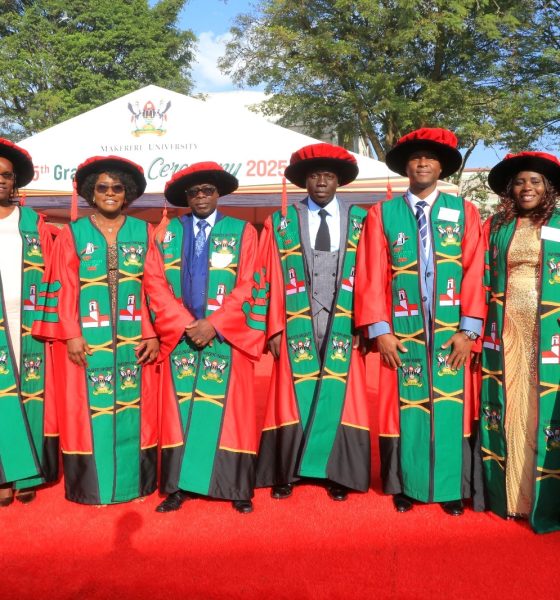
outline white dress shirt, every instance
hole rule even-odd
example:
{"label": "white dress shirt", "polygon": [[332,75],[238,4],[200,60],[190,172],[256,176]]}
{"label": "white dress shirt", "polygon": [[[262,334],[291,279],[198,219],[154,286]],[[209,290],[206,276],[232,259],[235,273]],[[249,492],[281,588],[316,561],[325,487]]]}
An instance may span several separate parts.
{"label": "white dress shirt", "polygon": [[330,252],[338,251],[340,246],[340,209],[338,200],[336,195],[326,206],[322,207],[315,203],[312,198],[308,196],[308,210],[309,234],[311,246],[314,249],[315,242],[321,219],[318,213],[321,208],[327,211],[326,221],[329,229],[330,239]]}

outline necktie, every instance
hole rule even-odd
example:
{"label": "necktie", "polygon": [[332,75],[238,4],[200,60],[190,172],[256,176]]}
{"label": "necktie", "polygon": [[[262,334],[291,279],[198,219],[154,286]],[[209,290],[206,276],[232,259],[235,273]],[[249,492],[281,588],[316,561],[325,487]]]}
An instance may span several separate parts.
{"label": "necktie", "polygon": [[417,202],[415,207],[416,213],[416,217],[418,225],[419,230],[419,234],[422,244],[425,253],[427,248],[428,230],[428,226],[424,208],[428,206],[428,203],[422,200]]}
{"label": "necktie", "polygon": [[203,219],[196,222],[199,229],[196,235],[195,240],[194,250],[195,254],[195,258],[199,258],[203,252],[205,248],[206,244],[206,237],[205,230],[208,225],[208,223]]}
{"label": "necktie", "polygon": [[326,218],[329,213],[325,209],[321,208],[318,212],[321,220],[317,233],[315,243],[315,250],[326,251],[330,251],[331,243],[330,238],[330,234]]}

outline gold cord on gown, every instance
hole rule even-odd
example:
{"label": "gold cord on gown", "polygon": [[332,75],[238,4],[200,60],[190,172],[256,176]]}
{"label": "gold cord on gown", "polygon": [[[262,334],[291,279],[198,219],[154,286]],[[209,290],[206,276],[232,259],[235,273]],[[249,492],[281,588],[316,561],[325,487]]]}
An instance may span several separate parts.
{"label": "gold cord on gown", "polygon": [[528,220],[520,220],[510,246],[507,265],[508,273],[507,293],[505,307],[503,335],[505,389],[506,393],[505,430],[507,447],[506,478],[507,508],[509,515],[527,516],[531,510],[533,491],[533,473],[536,450],[536,438],[538,398],[537,365],[538,356],[537,339],[537,327],[538,291],[540,271],[540,228],[535,226]]}
{"label": "gold cord on gown", "polygon": [[112,244],[108,244],[107,248],[108,254],[108,284],[110,292],[112,314],[114,322],[116,315],[117,298],[118,288],[118,255],[117,244],[116,242]]}

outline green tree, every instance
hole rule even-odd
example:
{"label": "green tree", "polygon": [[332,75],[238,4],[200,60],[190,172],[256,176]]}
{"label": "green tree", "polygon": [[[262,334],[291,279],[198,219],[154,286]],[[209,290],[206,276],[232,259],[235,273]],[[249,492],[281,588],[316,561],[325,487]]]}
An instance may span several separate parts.
{"label": "green tree", "polygon": [[380,161],[400,136],[414,128],[424,126],[446,126],[457,133],[467,161],[477,143],[531,146],[544,135],[557,135],[560,64],[558,50],[558,26],[560,15],[557,1],[543,0],[279,0],[261,0],[253,12],[238,16],[221,67],[240,85],[265,85],[265,91],[273,95],[264,108],[264,113],[281,115],[283,125],[304,125],[311,134],[334,129],[344,136],[353,131],[363,137]]}
{"label": "green tree", "polygon": [[160,0],[151,8],[146,0],[0,0],[3,8],[0,14],[0,62],[2,69],[0,80],[0,131],[18,138],[27,136],[149,84],[159,85],[186,94],[191,89],[190,68],[195,38],[191,31],[180,31],[177,26],[178,15],[187,0]]}
{"label": "green tree", "polygon": [[478,209],[483,222],[492,214],[495,212],[495,208],[499,201],[498,196],[492,191],[488,185],[488,171],[481,169],[477,169],[472,172],[464,172],[459,185],[459,196],[467,198],[476,205]]}
{"label": "green tree", "polygon": [[505,78],[509,75],[512,79],[510,87],[514,91],[512,102],[508,98],[496,115],[497,127],[502,133],[501,140],[505,146],[518,152],[543,142],[543,138],[556,143],[557,148],[560,143],[560,0],[539,0],[534,3],[535,7],[529,19],[520,26],[515,34],[519,41],[517,45],[520,50],[507,57],[503,71]]}

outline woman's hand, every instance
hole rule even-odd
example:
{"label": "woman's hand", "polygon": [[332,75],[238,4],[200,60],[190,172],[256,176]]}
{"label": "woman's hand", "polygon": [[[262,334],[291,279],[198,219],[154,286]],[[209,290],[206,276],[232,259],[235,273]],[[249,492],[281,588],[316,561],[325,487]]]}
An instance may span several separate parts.
{"label": "woman's hand", "polygon": [[141,365],[150,364],[154,362],[158,356],[160,344],[158,338],[150,338],[144,339],[135,347],[135,352],[137,359],[137,363]]}
{"label": "woman's hand", "polygon": [[92,351],[82,335],[79,337],[73,338],[66,341],[68,356],[71,362],[81,367],[87,367],[87,362],[86,355],[91,355]]}

